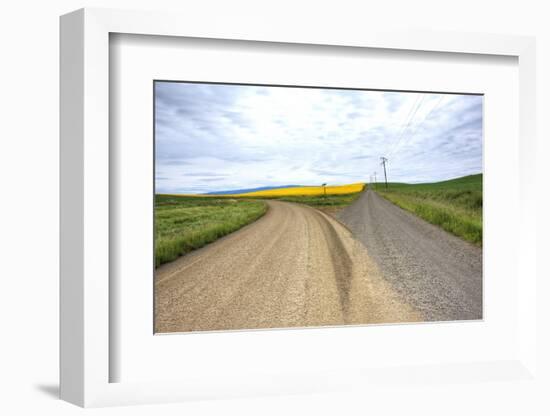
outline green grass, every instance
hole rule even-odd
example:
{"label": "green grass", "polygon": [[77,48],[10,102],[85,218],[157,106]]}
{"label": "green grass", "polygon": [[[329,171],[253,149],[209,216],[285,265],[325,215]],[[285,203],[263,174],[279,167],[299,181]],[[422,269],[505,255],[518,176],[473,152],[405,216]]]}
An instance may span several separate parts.
{"label": "green grass", "polygon": [[162,195],[155,195],[155,266],[172,261],[180,256],[214,241],[260,218],[267,211],[267,206],[264,202],[232,198],[193,197]]}
{"label": "green grass", "polygon": [[325,208],[334,209],[344,208],[356,200],[359,196],[361,192],[356,192],[358,193],[333,195],[319,196],[296,196],[274,197],[268,199],[274,199],[282,201],[300,203],[312,206],[316,208],[323,209]]}
{"label": "green grass", "polygon": [[482,189],[482,175],[478,174],[436,183],[418,184],[389,183],[387,192],[382,184],[378,184],[377,190],[379,194],[400,207],[417,215],[423,219],[442,228],[451,233],[477,245],[482,245],[482,208],[483,204]]}

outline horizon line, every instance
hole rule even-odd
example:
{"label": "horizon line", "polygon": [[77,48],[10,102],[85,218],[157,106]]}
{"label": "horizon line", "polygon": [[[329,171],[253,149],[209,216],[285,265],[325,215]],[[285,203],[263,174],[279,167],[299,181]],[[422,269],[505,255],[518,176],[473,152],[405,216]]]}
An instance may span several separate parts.
{"label": "horizon line", "polygon": [[[292,187],[321,187],[324,185],[300,185],[290,184],[288,185],[262,186],[262,185],[254,187],[238,189],[194,193],[166,192],[154,192],[155,195],[209,195],[213,196],[220,195],[232,195],[230,194],[225,194],[222,192],[248,191],[264,187],[270,189]],[[471,176],[483,175],[483,172],[481,172],[436,181],[420,182],[414,182],[388,181],[388,184],[404,184],[408,185],[429,184],[439,183],[464,178]],[[341,184],[331,184],[327,183],[326,186],[343,186],[355,184],[369,184],[369,181],[358,181],[354,182]],[[376,183],[385,183],[385,180],[377,180]]]}

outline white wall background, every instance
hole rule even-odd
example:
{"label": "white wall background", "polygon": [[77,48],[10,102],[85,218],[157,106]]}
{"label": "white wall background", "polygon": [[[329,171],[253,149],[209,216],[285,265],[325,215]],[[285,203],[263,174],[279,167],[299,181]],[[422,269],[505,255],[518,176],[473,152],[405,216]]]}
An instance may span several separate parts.
{"label": "white wall background", "polygon": [[[304,30],[313,22],[330,26],[367,25],[371,22],[387,22],[388,26],[416,27],[448,30],[536,35],[538,44],[538,120],[539,142],[536,178],[539,191],[539,248],[541,255],[548,251],[549,220],[541,216],[548,211],[550,132],[547,121],[550,116],[550,31],[548,1],[463,0],[459,2],[435,0],[333,1],[258,1],[236,0],[227,1],[113,0],[64,1],[18,0],[3,3],[0,12],[1,72],[0,105],[0,172],[2,195],[0,203],[0,309],[2,336],[0,344],[0,413],[8,415],[27,414],[74,414],[83,410],[56,399],[58,378],[58,75],[58,16],[81,7],[105,7],[174,10],[195,14],[206,22],[210,13],[223,14],[229,19],[236,13],[267,16],[283,25],[289,20],[303,22]],[[521,385],[500,383],[471,386],[467,384],[391,388],[376,397],[349,393],[193,403],[92,410],[100,415],[147,414],[318,414],[456,414],[549,414],[550,406],[545,396],[550,386],[526,382]],[[550,313],[548,303],[550,271],[547,256],[539,255],[539,273],[543,278],[538,288],[541,319],[538,323],[541,343],[540,365],[548,382],[549,321]]]}

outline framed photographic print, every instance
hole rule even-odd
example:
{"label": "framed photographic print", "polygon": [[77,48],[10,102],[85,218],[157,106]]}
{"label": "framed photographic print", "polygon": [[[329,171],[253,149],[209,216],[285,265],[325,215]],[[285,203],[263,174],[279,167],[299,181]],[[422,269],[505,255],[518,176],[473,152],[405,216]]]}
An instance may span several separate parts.
{"label": "framed photographic print", "polygon": [[175,332],[482,319],[482,153],[483,95],[449,94],[261,85],[223,84],[155,80],[154,84],[155,116],[155,332]]}
{"label": "framed photographic print", "polygon": [[[534,271],[529,260],[535,244],[532,219],[526,213],[530,199],[520,199],[530,186],[526,171],[534,135],[534,43],[531,38],[469,34],[436,34],[369,31],[353,33],[314,29],[305,36],[299,27],[279,28],[269,24],[225,22],[205,26],[188,15],[86,9],[61,17],[61,397],[84,407],[337,390],[432,379],[435,370],[440,380],[523,380],[534,369]],[[514,244],[499,238],[504,225]]]}

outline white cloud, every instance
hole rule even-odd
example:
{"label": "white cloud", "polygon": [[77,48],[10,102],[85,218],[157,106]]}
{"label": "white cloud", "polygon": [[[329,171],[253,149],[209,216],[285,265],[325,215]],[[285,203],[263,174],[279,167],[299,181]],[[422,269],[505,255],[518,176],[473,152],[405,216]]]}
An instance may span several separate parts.
{"label": "white cloud", "polygon": [[334,184],[367,181],[374,170],[380,172],[379,157],[389,157],[389,180],[412,182],[441,180],[482,171],[482,96],[472,96],[345,90],[178,83],[156,83],[156,192],[193,193],[293,184],[307,185],[326,182]]}

